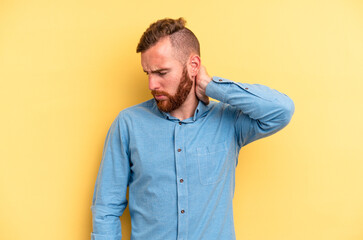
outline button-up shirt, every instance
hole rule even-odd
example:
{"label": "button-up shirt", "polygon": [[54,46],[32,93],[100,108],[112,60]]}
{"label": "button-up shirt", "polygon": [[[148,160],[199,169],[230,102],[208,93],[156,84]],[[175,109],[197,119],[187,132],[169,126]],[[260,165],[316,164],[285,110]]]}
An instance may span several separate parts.
{"label": "button-up shirt", "polygon": [[[214,76],[206,88],[206,95],[220,102],[212,101],[207,105],[200,101],[192,117],[181,121],[167,113],[159,110],[154,99],[126,109],[120,112],[112,124],[107,134],[91,207],[93,215],[93,230],[91,234],[92,240],[121,240],[121,228],[120,217],[129,203],[132,229],[131,240],[235,240],[232,202],[235,185],[235,169],[237,165],[239,152],[242,147],[253,141],[273,134],[288,124],[294,112],[294,103],[288,96],[266,86],[255,84],[245,84]],[[128,188],[129,200],[125,197]]]}

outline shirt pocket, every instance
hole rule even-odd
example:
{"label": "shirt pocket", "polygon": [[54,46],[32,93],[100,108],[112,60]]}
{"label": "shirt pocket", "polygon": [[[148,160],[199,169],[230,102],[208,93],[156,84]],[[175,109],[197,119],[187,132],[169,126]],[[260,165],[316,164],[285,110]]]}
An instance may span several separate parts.
{"label": "shirt pocket", "polygon": [[205,185],[214,184],[222,180],[226,176],[228,167],[227,154],[227,150],[226,141],[222,142],[216,143],[201,147],[197,147],[198,166],[199,170],[199,176],[201,184]]}

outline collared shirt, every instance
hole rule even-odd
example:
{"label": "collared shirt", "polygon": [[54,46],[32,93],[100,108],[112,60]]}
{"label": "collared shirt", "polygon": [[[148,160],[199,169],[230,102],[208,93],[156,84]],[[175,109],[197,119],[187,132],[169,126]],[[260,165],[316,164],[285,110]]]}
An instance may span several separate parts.
{"label": "collared shirt", "polygon": [[[288,124],[294,112],[294,104],[290,98],[284,94],[263,85],[237,83],[224,78],[213,77],[206,89],[206,95],[221,102],[212,101],[207,105],[200,101],[193,116],[182,121],[158,109],[154,99],[126,109],[120,112],[108,131],[95,187],[92,205],[93,221],[93,230],[91,234],[92,240],[121,240],[121,226],[119,218],[128,204],[131,217],[131,240],[235,240],[232,202],[235,185],[235,172],[240,148],[257,139],[271,135]],[[129,190],[129,200],[126,199],[127,186]]]}

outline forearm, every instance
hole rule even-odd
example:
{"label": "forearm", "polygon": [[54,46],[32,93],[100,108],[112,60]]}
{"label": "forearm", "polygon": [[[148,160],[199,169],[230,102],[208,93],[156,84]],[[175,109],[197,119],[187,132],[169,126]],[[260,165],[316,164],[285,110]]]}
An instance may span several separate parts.
{"label": "forearm", "polygon": [[213,80],[206,86],[206,94],[210,97],[232,106],[236,109],[236,130],[241,137],[241,144],[244,145],[256,139],[270,135],[286,126],[289,122],[294,112],[294,103],[288,96],[266,86],[255,84],[249,84],[234,82],[224,78],[217,77],[213,77]]}
{"label": "forearm", "polygon": [[114,209],[107,208],[102,206],[95,205],[91,207],[92,211],[93,232],[91,234],[91,240],[120,240],[122,236],[121,233],[121,223],[119,217],[119,213],[116,213]]}

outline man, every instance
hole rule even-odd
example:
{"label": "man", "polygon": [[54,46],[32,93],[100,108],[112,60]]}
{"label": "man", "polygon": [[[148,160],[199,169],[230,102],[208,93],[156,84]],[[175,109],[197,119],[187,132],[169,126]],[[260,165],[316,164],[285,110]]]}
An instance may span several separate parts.
{"label": "man", "polygon": [[[244,84],[217,77],[211,78],[201,64],[198,40],[192,32],[186,28],[184,19],[163,19],[151,24],[141,38],[136,51],[141,53],[141,64],[149,80],[149,88],[154,98],[148,101],[121,111],[109,129],[106,139],[92,203],[93,221],[92,240],[110,240],[121,239],[121,229],[120,218],[128,202],[131,218],[132,229],[131,240],[230,240],[235,239],[232,204],[235,182],[235,170],[240,149],[248,143],[276,132],[288,124],[294,112],[294,105],[291,99],[285,95],[262,85]],[[127,187],[129,187],[129,202],[126,198]],[[216,99],[221,102],[209,101],[208,97]]]}

